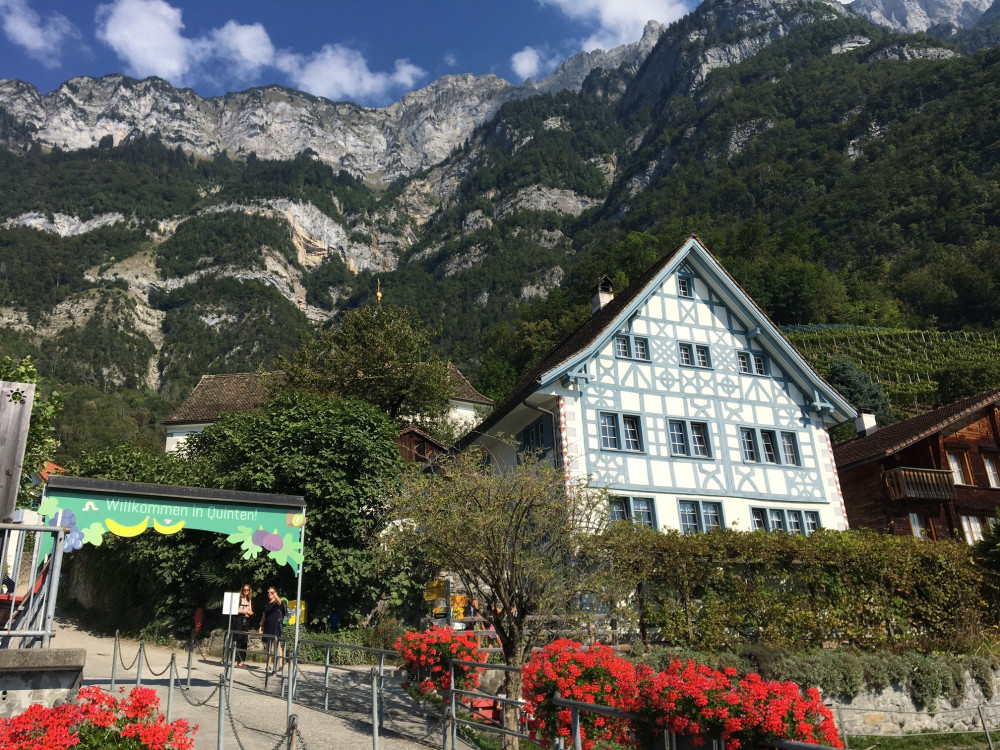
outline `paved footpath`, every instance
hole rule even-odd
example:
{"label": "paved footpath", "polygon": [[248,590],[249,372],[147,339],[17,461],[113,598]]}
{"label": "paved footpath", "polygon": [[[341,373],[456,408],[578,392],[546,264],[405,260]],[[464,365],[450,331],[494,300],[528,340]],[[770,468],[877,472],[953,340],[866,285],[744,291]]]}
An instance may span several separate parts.
{"label": "paved footpath", "polygon": [[[187,651],[147,645],[141,684],[156,689],[161,699],[160,711],[166,711],[169,686],[167,670],[172,652],[176,655],[179,678],[173,697],[172,719],[182,718],[201,726],[195,737],[195,750],[272,750],[286,748],[287,702],[280,694],[280,681],[272,677],[265,687],[263,666],[235,669],[233,690],[221,745],[218,737],[219,695],[217,688],[223,668],[218,658],[196,650],[192,661],[191,690],[180,690],[187,680]],[[331,669],[329,713],[323,710],[323,666],[301,665],[299,688],[291,712],[297,715],[300,736],[295,743],[296,750],[361,749],[373,748],[369,667]],[[442,736],[438,717],[427,717],[402,690],[397,679],[385,679],[385,721],[379,737],[379,750],[424,750],[428,747],[441,747]],[[102,637],[80,628],[72,619],[56,615],[57,636],[52,640],[52,648],[82,648],[88,651],[83,682],[109,689],[115,638]],[[138,641],[122,640],[116,682],[127,690],[136,683],[136,666],[126,671],[123,666],[132,664],[138,655]]]}

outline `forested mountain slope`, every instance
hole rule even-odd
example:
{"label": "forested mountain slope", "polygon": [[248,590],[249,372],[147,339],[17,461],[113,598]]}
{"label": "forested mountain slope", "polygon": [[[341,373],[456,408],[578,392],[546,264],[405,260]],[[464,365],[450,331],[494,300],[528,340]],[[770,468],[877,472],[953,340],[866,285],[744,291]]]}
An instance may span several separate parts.
{"label": "forested mountain slope", "polygon": [[[387,302],[414,307],[426,320],[441,323],[440,347],[486,392],[500,397],[530,360],[586,316],[590,285],[606,272],[619,288],[691,232],[696,232],[779,325],[816,323],[994,330],[1000,281],[996,161],[1000,131],[1000,52],[965,55],[926,36],[897,36],[822,3],[786,2],[712,3],[667,29],[643,63],[596,69],[575,89],[509,100],[439,162],[379,188],[304,151],[292,159],[198,155],[140,134],[69,152],[39,146],[0,152],[0,353],[35,354],[44,374],[107,394],[146,386],[173,400],[184,397],[202,373],[253,370],[294,349],[299,334],[370,298],[379,282]],[[31,138],[0,108],[0,138]],[[727,13],[733,22],[720,34],[718,20]],[[699,75],[677,78],[694,61]]]}

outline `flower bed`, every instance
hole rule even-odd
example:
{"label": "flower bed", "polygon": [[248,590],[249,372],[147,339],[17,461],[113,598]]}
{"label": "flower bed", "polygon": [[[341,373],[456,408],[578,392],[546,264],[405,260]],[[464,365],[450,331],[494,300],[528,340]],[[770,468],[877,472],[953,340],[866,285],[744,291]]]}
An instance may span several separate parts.
{"label": "flower bed", "polygon": [[561,638],[535,654],[524,668],[524,695],[530,715],[529,731],[548,746],[558,738],[571,736],[571,711],[554,706],[551,699],[558,690],[565,699],[622,709],[631,714],[632,718],[613,718],[583,711],[579,714],[583,748],[592,748],[596,742],[609,740],[631,748],[648,744],[663,731],[691,737],[694,745],[703,745],[706,737],[721,737],[728,749],[751,748],[762,742],[783,739],[843,748],[829,710],[823,704],[818,690],[811,688],[803,693],[796,683],[768,681],[753,673],[740,678],[734,668],[719,670],[689,662],[674,661],[659,674],[644,666],[637,667],[606,646],[596,644],[585,647],[574,641]]}
{"label": "flower bed", "polygon": [[[571,711],[553,706],[552,699],[557,690],[562,698],[632,711],[638,710],[640,697],[638,688],[639,676],[652,671],[647,667],[639,668],[619,656],[609,647],[599,644],[586,647],[569,639],[558,639],[534,654],[523,669],[523,695],[530,718],[528,724],[531,734],[549,741],[559,737],[571,737]],[[630,745],[633,733],[632,723],[627,720],[581,712],[580,721],[583,748],[591,748],[596,742],[608,740]]]}
{"label": "flower bed", "polygon": [[[453,660],[485,662],[485,656],[480,654],[474,638],[446,627],[434,627],[425,631],[406,633],[395,642],[394,648],[401,653],[409,679],[415,681],[423,693],[438,692],[442,694],[451,688],[448,661]],[[471,690],[478,686],[482,670],[475,667],[456,665],[454,671],[457,689]]]}
{"label": "flower bed", "polygon": [[159,711],[159,699],[153,689],[134,687],[126,698],[120,700],[95,686],[81,688],[76,701],[48,708],[36,703],[22,713],[9,719],[0,719],[0,748],[7,750],[62,750],[73,747],[81,749],[96,750],[112,747],[124,750],[190,750],[194,743],[193,736],[199,727],[191,728],[184,719],[168,723]]}

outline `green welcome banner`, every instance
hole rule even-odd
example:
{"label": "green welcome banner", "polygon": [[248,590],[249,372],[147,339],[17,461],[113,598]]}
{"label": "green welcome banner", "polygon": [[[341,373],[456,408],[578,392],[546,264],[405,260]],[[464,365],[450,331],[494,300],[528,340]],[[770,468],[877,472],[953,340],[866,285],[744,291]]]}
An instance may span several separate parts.
{"label": "green welcome banner", "polygon": [[[69,552],[86,544],[101,545],[106,532],[122,537],[134,537],[149,531],[170,536],[187,528],[226,534],[229,542],[240,545],[245,559],[253,559],[263,554],[281,565],[290,565],[296,572],[303,559],[302,528],[305,522],[305,505],[300,497],[117,482],[69,477],[51,477],[38,511],[50,524],[70,527],[70,533],[65,537],[64,552]],[[41,549],[43,555],[51,549]]]}

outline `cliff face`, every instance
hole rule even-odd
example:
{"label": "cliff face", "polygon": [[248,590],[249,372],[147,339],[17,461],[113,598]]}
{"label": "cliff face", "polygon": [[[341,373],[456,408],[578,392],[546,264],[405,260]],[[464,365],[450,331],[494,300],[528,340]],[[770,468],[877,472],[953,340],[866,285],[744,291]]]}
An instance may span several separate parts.
{"label": "cliff face", "polygon": [[975,26],[984,12],[992,6],[992,0],[855,0],[849,7],[874,23],[902,33],[924,32],[933,27],[946,25],[956,29],[966,29]]}

